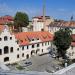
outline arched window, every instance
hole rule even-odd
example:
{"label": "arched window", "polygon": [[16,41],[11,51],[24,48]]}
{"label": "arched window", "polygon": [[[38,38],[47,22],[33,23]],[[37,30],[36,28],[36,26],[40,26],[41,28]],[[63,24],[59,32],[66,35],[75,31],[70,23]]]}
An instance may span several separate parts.
{"label": "arched window", "polygon": [[9,49],[8,46],[5,46],[4,49],[4,54],[5,54],[9,53]]}
{"label": "arched window", "polygon": [[32,48],[34,48],[34,44],[33,43]]}
{"label": "arched window", "polygon": [[13,52],[13,47],[11,47],[10,50],[10,52]]}
{"label": "arched window", "polygon": [[2,49],[0,49],[0,55],[2,55]]}
{"label": "arched window", "polygon": [[43,53],[43,48],[42,51]]}
{"label": "arched window", "polygon": [[35,50],[32,50],[31,53],[31,55],[34,55],[35,54]]}
{"label": "arched window", "polygon": [[3,38],[0,38],[0,42],[2,39]]}
{"label": "arched window", "polygon": [[24,53],[23,52],[22,57],[24,57]]}
{"label": "arched window", "polygon": [[4,41],[7,41],[8,40],[7,36],[4,36]]}
{"label": "arched window", "polygon": [[27,60],[29,58],[29,54],[27,54],[26,57]]}
{"label": "arched window", "polygon": [[5,62],[9,61],[9,57],[5,57],[4,59],[4,63]]}
{"label": "arched window", "polygon": [[12,40],[12,37],[10,37],[10,40]]}
{"label": "arched window", "polygon": [[38,48],[36,51],[36,54],[38,54],[40,50]]}
{"label": "arched window", "polygon": [[18,53],[17,58],[19,58],[19,54]]}

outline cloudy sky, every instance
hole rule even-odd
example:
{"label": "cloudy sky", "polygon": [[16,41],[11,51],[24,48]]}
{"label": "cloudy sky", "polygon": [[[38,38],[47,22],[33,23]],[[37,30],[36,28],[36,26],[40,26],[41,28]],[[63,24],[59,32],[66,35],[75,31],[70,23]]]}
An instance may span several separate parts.
{"label": "cloudy sky", "polygon": [[[38,16],[42,15],[42,12],[43,0],[0,0],[0,16],[9,15],[10,15],[14,16],[17,11],[20,11],[25,12],[29,15],[30,19],[34,16]],[[73,15],[75,18],[75,0],[46,0],[46,14],[47,16],[51,16],[51,17],[59,19],[70,20],[70,17]]]}

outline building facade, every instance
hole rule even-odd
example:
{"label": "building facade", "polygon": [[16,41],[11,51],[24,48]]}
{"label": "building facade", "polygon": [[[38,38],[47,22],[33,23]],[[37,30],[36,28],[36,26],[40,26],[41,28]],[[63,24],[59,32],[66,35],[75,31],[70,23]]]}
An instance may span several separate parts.
{"label": "building facade", "polygon": [[48,31],[48,26],[46,25],[48,25],[52,22],[54,22],[54,19],[49,17],[50,16],[45,16],[45,23],[43,20],[43,16],[39,16],[37,17],[33,17],[32,21],[33,31],[42,31],[43,30]]}
{"label": "building facade", "polygon": [[73,21],[69,22],[71,21],[62,21],[58,22],[53,22],[49,25],[48,26],[48,31],[52,33],[53,35],[54,33],[55,32],[59,30],[59,29],[68,27],[69,28],[72,30],[72,34],[75,34],[75,22]]}
{"label": "building facade", "polygon": [[28,32],[14,33],[10,33],[10,32],[7,26],[6,26],[4,30],[0,33],[0,62],[4,63],[5,64],[10,64],[23,60],[30,58],[32,56],[34,56],[49,52],[48,48],[52,47],[51,46],[51,42],[49,42],[53,39],[52,34],[51,34],[48,32]]}

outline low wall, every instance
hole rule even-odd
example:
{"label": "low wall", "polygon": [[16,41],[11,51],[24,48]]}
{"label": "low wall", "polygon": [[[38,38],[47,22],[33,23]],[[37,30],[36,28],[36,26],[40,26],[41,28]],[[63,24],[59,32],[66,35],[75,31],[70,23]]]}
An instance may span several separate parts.
{"label": "low wall", "polygon": [[25,71],[27,72],[23,71],[2,71],[4,70],[0,71],[0,75],[75,75],[75,64],[73,64],[69,66],[54,73],[43,72],[31,71]]}

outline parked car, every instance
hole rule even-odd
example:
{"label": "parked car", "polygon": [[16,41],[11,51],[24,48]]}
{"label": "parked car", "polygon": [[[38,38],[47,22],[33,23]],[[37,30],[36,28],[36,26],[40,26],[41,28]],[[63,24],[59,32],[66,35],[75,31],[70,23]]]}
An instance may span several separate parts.
{"label": "parked car", "polygon": [[30,62],[25,62],[25,67],[32,65],[32,62],[28,61]]}
{"label": "parked car", "polygon": [[51,55],[53,56],[51,57],[56,58],[56,55],[54,54]]}

